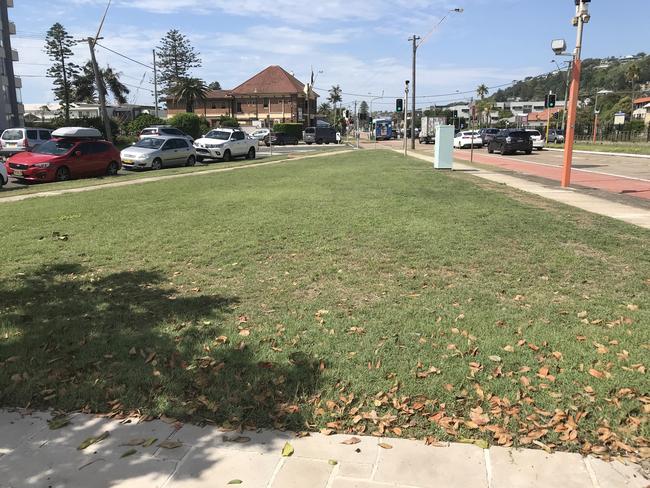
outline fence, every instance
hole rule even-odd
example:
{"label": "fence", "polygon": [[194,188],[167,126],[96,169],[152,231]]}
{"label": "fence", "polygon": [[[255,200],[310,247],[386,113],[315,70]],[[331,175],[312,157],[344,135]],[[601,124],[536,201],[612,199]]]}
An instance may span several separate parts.
{"label": "fence", "polygon": [[[641,143],[646,143],[650,142],[650,126],[647,126],[641,130],[619,130],[616,126],[611,125],[607,126],[599,126],[597,130],[596,140],[603,142],[618,142]],[[593,141],[593,124],[584,125],[576,126],[575,141]]]}

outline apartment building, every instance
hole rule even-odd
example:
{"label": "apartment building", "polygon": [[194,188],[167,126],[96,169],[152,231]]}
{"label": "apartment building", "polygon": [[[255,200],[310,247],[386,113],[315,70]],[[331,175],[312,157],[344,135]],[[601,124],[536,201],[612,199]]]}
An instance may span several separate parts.
{"label": "apartment building", "polygon": [[24,125],[23,115],[24,111],[21,93],[22,84],[20,78],[14,75],[14,62],[19,61],[18,52],[11,47],[11,36],[16,33],[16,28],[14,23],[9,20],[9,8],[13,8],[14,4],[13,0],[0,0],[0,113],[0,131],[10,127],[15,127]]}

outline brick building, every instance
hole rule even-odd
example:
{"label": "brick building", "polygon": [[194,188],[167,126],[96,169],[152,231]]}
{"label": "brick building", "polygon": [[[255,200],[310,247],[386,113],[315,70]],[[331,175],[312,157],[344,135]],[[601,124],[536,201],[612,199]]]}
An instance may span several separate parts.
{"label": "brick building", "polygon": [[[307,97],[305,91],[305,85],[280,66],[270,66],[232,90],[213,90],[208,93],[206,100],[197,102],[195,112],[206,117],[212,126],[216,126],[221,116],[235,117],[241,125],[254,125],[258,123],[264,126],[269,126],[275,123],[286,122],[301,123],[308,126],[307,113],[313,121],[316,112],[318,95],[311,91],[309,99],[310,107],[307,106]],[[182,100],[178,101],[167,99],[168,117],[185,112],[185,104]]]}

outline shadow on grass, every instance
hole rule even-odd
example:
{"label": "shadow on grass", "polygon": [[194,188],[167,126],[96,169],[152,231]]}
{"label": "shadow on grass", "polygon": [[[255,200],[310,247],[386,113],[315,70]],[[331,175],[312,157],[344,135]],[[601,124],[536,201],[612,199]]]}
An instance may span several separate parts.
{"label": "shadow on grass", "polygon": [[239,298],[201,294],[197,291],[179,290],[169,283],[170,278],[158,272],[139,270],[107,274],[100,271],[94,274],[73,263],[45,267],[0,284],[3,305],[0,309],[0,407],[54,408],[69,411],[165,416],[198,422],[229,423],[234,426],[304,429],[307,420],[297,406],[314,394],[319,373],[319,361],[297,351],[280,361],[269,361],[261,352],[261,342],[237,334],[237,315],[234,310]]}

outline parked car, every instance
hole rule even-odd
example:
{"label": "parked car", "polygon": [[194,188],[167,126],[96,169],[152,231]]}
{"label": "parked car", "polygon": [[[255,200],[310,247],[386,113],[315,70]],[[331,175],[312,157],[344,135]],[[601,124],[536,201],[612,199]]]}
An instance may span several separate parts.
{"label": "parked car", "polygon": [[247,136],[242,130],[238,129],[220,128],[211,131],[203,137],[195,141],[194,145],[197,156],[197,160],[201,162],[205,159],[221,159],[224,161],[229,161],[233,158],[238,157],[244,157],[247,159],[255,159],[256,155],[257,140]]}
{"label": "parked car", "polygon": [[7,157],[20,152],[29,151],[33,149],[51,138],[51,131],[47,129],[29,128],[12,128],[4,130],[0,138],[0,155]]}
{"label": "parked car", "polygon": [[4,164],[0,164],[0,189],[5,185],[8,183],[8,173],[6,168]]}
{"label": "parked car", "polygon": [[545,146],[544,137],[540,132],[540,131],[533,129],[527,129],[526,131],[530,136],[532,140],[533,144],[533,148],[540,151],[543,150],[544,146]]}
{"label": "parked car", "polygon": [[564,130],[560,129],[549,129],[548,141],[546,142],[553,143],[560,143],[560,144],[565,142],[565,137]]}
{"label": "parked car", "polygon": [[474,146],[475,147],[481,147],[483,144],[482,139],[478,131],[462,131],[457,133],[454,139],[453,144],[455,148],[461,149]]}
{"label": "parked car", "polygon": [[168,137],[147,137],[139,141],[133,145],[122,150],[121,155],[123,166],[127,169],[149,169],[158,170],[164,167],[177,166],[194,166],[197,160],[195,148],[184,138],[166,136]]}
{"label": "parked car", "polygon": [[488,145],[488,152],[491,154],[497,151],[504,155],[516,153],[518,151],[522,151],[527,154],[531,154],[533,149],[533,142],[529,134],[524,129],[505,129],[500,131]]}
{"label": "parked car", "polygon": [[306,144],[310,145],[314,143],[319,144],[323,144],[337,143],[336,132],[333,127],[307,127],[303,132],[303,139]]}
{"label": "parked car", "polygon": [[103,136],[97,129],[76,127],[69,127],[55,130],[50,140],[38,146],[30,152],[22,152],[10,157],[5,164],[9,175],[15,178],[33,182],[65,181],[73,178],[77,178],[117,174],[121,167],[120,151],[109,141],[103,140]]}
{"label": "parked car", "polygon": [[294,145],[299,143],[298,137],[282,132],[271,132],[270,137],[270,143],[274,145]]}
{"label": "parked car", "polygon": [[480,136],[481,136],[483,146],[487,146],[492,139],[498,134],[499,130],[500,129],[494,128],[483,128],[478,131]]}
{"label": "parked car", "polygon": [[180,137],[184,138],[188,140],[190,144],[194,144],[194,139],[190,136],[186,134],[178,129],[171,126],[165,125],[159,126],[153,126],[143,129],[139,135],[139,139],[141,140],[148,137],[162,137],[166,136],[171,137]]}
{"label": "parked car", "polygon": [[268,145],[269,134],[271,133],[270,129],[266,128],[262,128],[255,131],[249,136],[260,142],[262,142]]}

